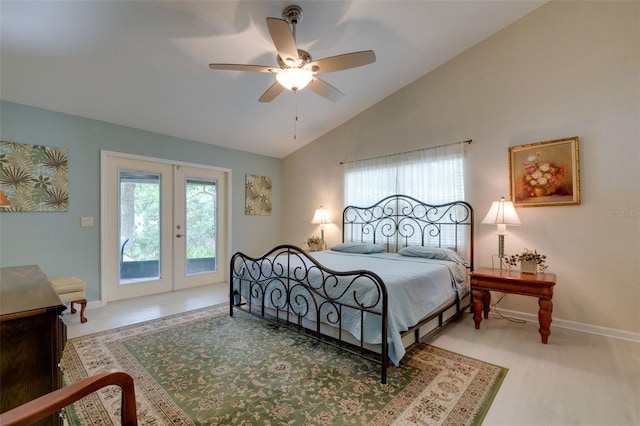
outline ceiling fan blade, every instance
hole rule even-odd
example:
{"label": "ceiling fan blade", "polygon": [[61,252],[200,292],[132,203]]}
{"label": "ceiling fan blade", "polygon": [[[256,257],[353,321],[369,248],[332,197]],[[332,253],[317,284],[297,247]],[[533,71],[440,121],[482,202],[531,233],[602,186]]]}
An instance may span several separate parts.
{"label": "ceiling fan blade", "polygon": [[295,39],[287,21],[282,19],[274,18],[268,17],[270,18],[266,18],[267,24],[271,37],[280,57],[287,66],[297,66],[299,59],[298,49],[297,48]]}
{"label": "ceiling fan blade", "polygon": [[273,85],[268,88],[259,99],[259,102],[270,102],[278,96],[284,89],[284,88],[281,84],[276,81]]}
{"label": "ceiling fan blade", "polygon": [[345,95],[334,87],[328,83],[318,78],[314,77],[310,83],[306,87],[312,91],[330,100],[335,101],[339,101]]}
{"label": "ceiling fan blade", "polygon": [[280,68],[275,68],[271,66],[253,65],[233,64],[221,64],[213,63],[208,65],[211,69],[224,70],[244,71],[261,72],[275,72],[275,70]]}
{"label": "ceiling fan blade", "polygon": [[376,61],[375,53],[371,50],[360,51],[329,57],[315,61],[310,64],[312,70],[318,73],[327,73],[358,67],[372,63]]}

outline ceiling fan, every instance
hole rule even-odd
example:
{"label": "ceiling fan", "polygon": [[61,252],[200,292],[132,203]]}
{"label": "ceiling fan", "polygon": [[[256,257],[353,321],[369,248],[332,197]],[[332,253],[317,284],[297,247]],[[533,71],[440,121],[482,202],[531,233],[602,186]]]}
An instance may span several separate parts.
{"label": "ceiling fan", "polygon": [[309,53],[296,47],[296,25],[302,20],[303,14],[302,8],[296,5],[292,5],[285,8],[283,12],[283,19],[274,18],[270,17],[266,18],[268,29],[277,51],[277,60],[279,67],[256,65],[228,64],[213,63],[208,65],[212,69],[274,73],[277,81],[267,89],[259,99],[259,102],[269,102],[276,98],[285,88],[295,92],[307,87],[314,92],[328,99],[336,101],[345,95],[328,83],[316,77],[317,74],[339,71],[366,65],[375,62],[375,53],[371,50],[354,52],[330,57],[314,61]]}

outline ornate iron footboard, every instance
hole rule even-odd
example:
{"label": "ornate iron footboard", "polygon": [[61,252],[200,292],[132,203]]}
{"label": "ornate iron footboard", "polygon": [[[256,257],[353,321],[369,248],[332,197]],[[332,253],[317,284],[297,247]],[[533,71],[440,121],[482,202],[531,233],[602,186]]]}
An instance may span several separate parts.
{"label": "ornate iron footboard", "polygon": [[[258,258],[253,258],[241,253],[236,253],[232,256],[230,266],[230,315],[233,316],[233,310],[238,309],[306,334],[315,339],[381,364],[381,383],[387,383],[388,351],[387,335],[388,323],[388,305],[387,290],[381,278],[373,272],[364,270],[348,271],[334,271],[321,265],[299,248],[289,245],[280,245]],[[364,348],[365,321],[369,325],[373,321],[379,321],[382,337],[380,356]],[[344,342],[342,326],[346,313],[359,316],[360,325],[359,348]],[[336,327],[338,334],[336,338],[327,338],[320,332],[323,323]],[[312,330],[302,327],[305,318],[315,322],[316,329]],[[276,314],[268,315],[268,307]]]}

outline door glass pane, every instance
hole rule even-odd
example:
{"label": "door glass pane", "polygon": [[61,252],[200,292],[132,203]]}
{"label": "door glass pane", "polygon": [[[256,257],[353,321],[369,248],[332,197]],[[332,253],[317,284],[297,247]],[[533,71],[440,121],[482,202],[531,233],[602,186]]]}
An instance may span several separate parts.
{"label": "door glass pane", "polygon": [[120,186],[119,200],[120,204],[120,215],[119,222],[120,244],[119,281],[121,285],[131,284],[137,282],[160,278],[161,267],[160,262],[160,174],[126,170],[120,170],[119,174]]}
{"label": "door glass pane", "polygon": [[213,180],[208,180],[197,178],[186,178],[186,201],[185,205],[186,213],[186,275],[217,271],[216,261],[216,232],[217,182]]}

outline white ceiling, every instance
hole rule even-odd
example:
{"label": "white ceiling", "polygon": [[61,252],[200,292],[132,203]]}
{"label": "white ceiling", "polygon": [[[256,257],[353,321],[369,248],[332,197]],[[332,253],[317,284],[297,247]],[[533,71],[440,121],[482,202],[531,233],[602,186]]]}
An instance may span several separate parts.
{"label": "white ceiling", "polygon": [[[1,99],[231,148],[282,158],[327,132],[545,3],[541,1],[364,1],[92,1],[2,1],[0,5],[1,23],[0,89]],[[319,76],[346,94],[340,102],[332,102],[309,91],[284,92],[271,103],[258,103],[258,98],[276,80],[271,74],[213,70],[207,68],[210,62],[268,65],[276,65],[275,50],[266,26],[265,17],[281,17],[282,10],[293,2],[304,9],[303,19],[297,27],[297,48],[307,50],[315,60],[353,51],[374,49],[377,59],[373,64]],[[293,139],[296,108],[298,116],[297,139]]]}

